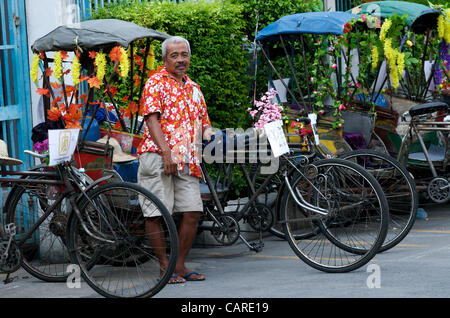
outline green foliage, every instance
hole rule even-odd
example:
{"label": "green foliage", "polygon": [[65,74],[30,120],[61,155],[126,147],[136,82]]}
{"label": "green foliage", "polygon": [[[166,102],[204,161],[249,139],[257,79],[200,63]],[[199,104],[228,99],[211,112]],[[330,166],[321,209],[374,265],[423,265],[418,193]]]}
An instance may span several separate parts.
{"label": "green foliage", "polygon": [[422,4],[427,6],[436,5],[444,5],[442,6],[448,5],[448,0],[431,0],[433,1],[425,0],[408,0],[407,2],[417,3]]}
{"label": "green foliage", "polygon": [[[171,35],[181,35],[190,41],[192,53],[191,64],[188,75],[201,86],[208,108],[208,112],[214,126],[220,128],[249,127],[250,119],[246,111],[252,101],[248,97],[248,77],[246,73],[249,61],[248,52],[243,49],[243,38],[245,34],[244,18],[242,14],[242,7],[238,5],[225,5],[214,2],[185,2],[178,4],[167,2],[132,2],[128,4],[124,3],[108,6],[94,12],[93,19],[114,18],[132,22],[145,27],[161,31]],[[156,60],[161,61],[160,43],[154,40]]]}
{"label": "green foliage", "polygon": [[260,30],[264,27],[286,15],[315,11],[322,11],[323,5],[321,0],[264,0],[224,0],[225,3],[239,4],[243,6],[243,13],[246,18],[246,28],[249,39],[253,39],[256,25],[258,20],[258,29]]}

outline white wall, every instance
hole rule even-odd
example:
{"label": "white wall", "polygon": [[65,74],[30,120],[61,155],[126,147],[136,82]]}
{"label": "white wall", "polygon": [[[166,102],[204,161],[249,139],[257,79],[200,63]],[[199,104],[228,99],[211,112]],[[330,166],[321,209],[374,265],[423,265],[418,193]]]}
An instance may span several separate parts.
{"label": "white wall", "polygon": [[[80,21],[78,6],[71,4],[72,0],[26,0],[27,29],[28,35],[29,59],[29,65],[31,65],[33,54],[31,47],[36,40],[52,31],[54,29],[61,25],[76,23]],[[33,121],[32,125],[33,127],[44,120],[43,107],[39,102],[42,97],[35,92],[37,88],[33,82],[31,82],[32,117]],[[71,80],[70,75],[66,79]],[[48,56],[52,56],[50,53]]]}
{"label": "white wall", "polygon": [[324,7],[324,11],[336,11],[336,0],[323,0]]}

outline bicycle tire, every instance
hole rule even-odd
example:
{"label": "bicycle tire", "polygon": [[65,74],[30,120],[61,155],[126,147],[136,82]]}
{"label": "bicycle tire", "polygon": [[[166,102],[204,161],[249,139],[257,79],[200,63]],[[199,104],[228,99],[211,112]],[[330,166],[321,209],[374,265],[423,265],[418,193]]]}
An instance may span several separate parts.
{"label": "bicycle tire", "polygon": [[[28,273],[41,280],[49,282],[62,282],[66,281],[68,276],[67,267],[70,263],[70,258],[66,247],[65,234],[66,223],[70,212],[70,206],[67,197],[34,232],[32,237],[20,247],[23,254],[22,266]],[[28,188],[19,184],[13,186],[5,202],[5,219],[7,223],[16,223],[16,241],[24,234],[29,232],[41,214],[44,214],[47,208],[51,206],[52,202],[47,196],[49,189],[58,191],[56,187],[52,187],[47,185],[36,185],[34,189],[29,187]],[[32,179],[44,179],[48,180],[48,177],[29,177]],[[39,168],[31,170],[37,171]]]}
{"label": "bicycle tire", "polygon": [[360,165],[372,174],[377,180],[381,186],[384,192],[389,205],[389,219],[388,232],[385,241],[379,251],[382,252],[394,247],[402,241],[410,231],[415,222],[419,201],[415,183],[409,172],[397,160],[386,154],[376,151],[363,149],[345,153],[339,157],[346,160],[351,160]]}
{"label": "bicycle tire", "polygon": [[[167,283],[175,268],[178,251],[178,238],[175,224],[169,212],[162,202],[150,192],[137,184],[125,182],[116,182],[103,185],[98,187],[88,194],[88,198],[83,199],[77,204],[85,225],[91,233],[109,239],[111,243],[102,241],[88,234],[77,216],[73,214],[70,220],[68,231],[68,244],[72,262],[79,265],[81,274],[88,285],[102,296],[110,298],[127,298],[150,297],[158,293]],[[142,213],[143,204],[147,207],[160,211],[163,235],[166,239],[164,248],[168,257],[168,262],[162,274],[158,259],[153,253],[155,248],[150,246],[145,226],[136,220],[145,219],[139,217]]]}
{"label": "bicycle tire", "polygon": [[[307,264],[316,269],[332,273],[341,273],[356,270],[371,260],[376,254],[384,241],[387,232],[388,218],[388,204],[381,187],[373,176],[357,164],[341,159],[322,159],[310,163],[318,169],[315,177],[308,176],[310,183],[301,175],[289,184],[296,191],[303,191],[305,200],[314,205],[328,209],[328,216],[311,213],[299,207],[295,210],[289,207],[288,203],[292,196],[291,191],[285,191],[282,205],[283,209],[282,220],[286,238],[296,255]],[[308,233],[309,239],[297,239],[295,236],[302,232]],[[324,193],[326,200],[321,199],[318,189],[326,189]]]}

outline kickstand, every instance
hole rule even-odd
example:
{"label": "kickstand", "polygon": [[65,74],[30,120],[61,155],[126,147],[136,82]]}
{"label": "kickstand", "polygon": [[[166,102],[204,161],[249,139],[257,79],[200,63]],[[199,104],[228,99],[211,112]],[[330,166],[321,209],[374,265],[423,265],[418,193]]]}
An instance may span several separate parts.
{"label": "kickstand", "polygon": [[[239,237],[250,250],[257,252],[257,253],[262,251],[264,246],[264,244],[262,238],[262,231],[260,226],[259,235],[259,242],[248,242],[240,233]],[[261,220],[260,221],[261,223]],[[260,225],[261,227],[261,224]]]}
{"label": "kickstand", "polygon": [[257,252],[261,252],[264,246],[263,242],[262,241],[258,242],[248,242],[240,233],[239,237],[250,250]]}
{"label": "kickstand", "polygon": [[5,285],[11,283],[19,277],[17,276],[13,276],[15,277],[10,278],[10,274],[12,273],[8,273],[5,279],[4,281],[3,279],[3,281]]}

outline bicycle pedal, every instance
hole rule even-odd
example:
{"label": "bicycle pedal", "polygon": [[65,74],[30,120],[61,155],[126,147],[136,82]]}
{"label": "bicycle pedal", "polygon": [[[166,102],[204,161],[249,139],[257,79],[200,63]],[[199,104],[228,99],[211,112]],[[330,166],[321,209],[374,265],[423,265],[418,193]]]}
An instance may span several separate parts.
{"label": "bicycle pedal", "polygon": [[261,252],[263,250],[264,244],[265,243],[261,243],[251,242],[253,243],[249,243],[250,247],[250,249],[256,252]]}
{"label": "bicycle pedal", "polygon": [[14,223],[10,223],[5,225],[5,232],[8,236],[12,236],[16,235],[16,225]]}

